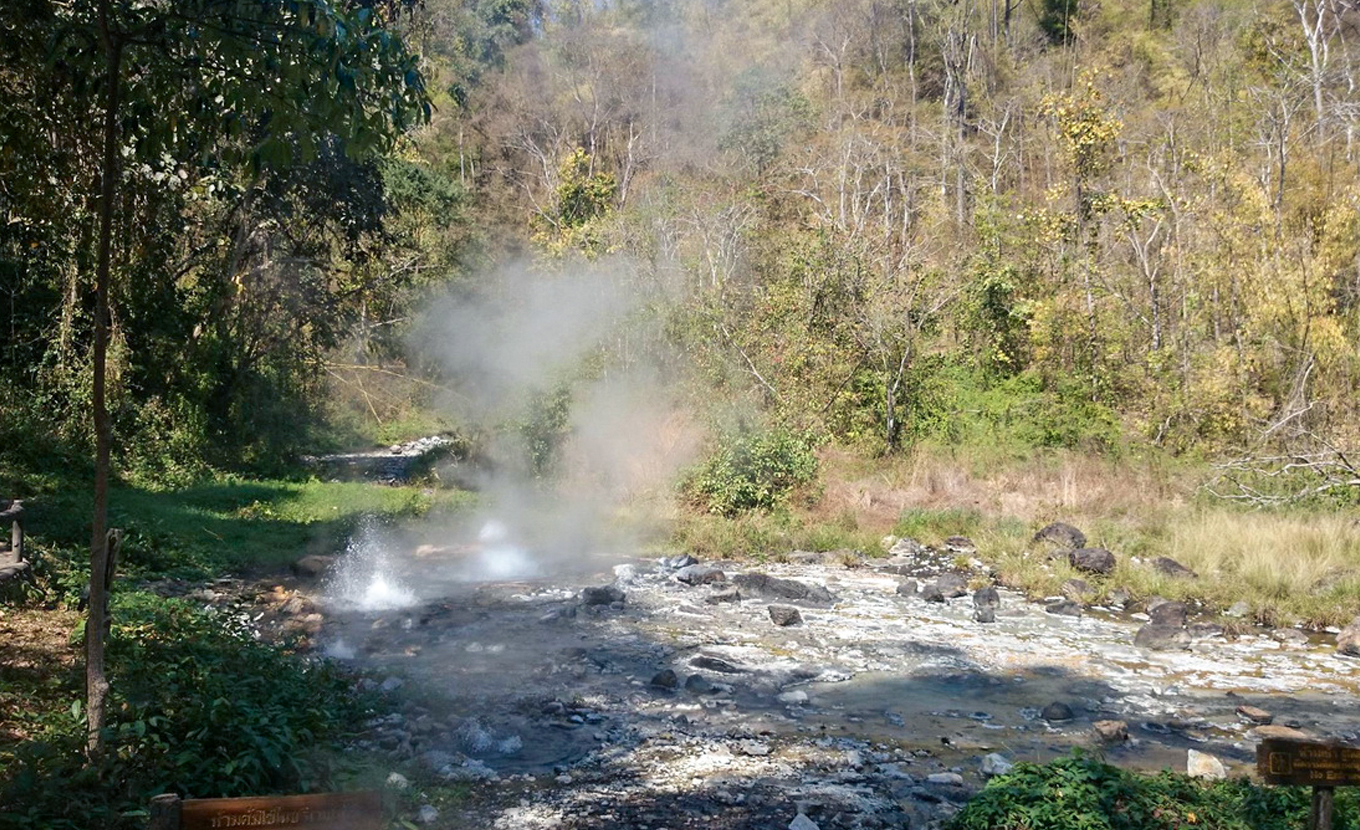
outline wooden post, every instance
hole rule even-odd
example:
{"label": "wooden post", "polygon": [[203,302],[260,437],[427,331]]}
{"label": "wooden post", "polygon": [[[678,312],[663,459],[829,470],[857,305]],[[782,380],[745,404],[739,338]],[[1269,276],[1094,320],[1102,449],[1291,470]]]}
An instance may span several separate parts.
{"label": "wooden post", "polygon": [[152,797],[150,804],[150,817],[149,830],[180,830],[181,804],[181,799],[177,794],[169,793]]}
{"label": "wooden post", "polygon": [[1313,787],[1312,809],[1309,826],[1310,830],[1332,830],[1332,822],[1334,789],[1330,787]]}
{"label": "wooden post", "polygon": [[11,551],[14,555],[16,562],[24,562],[24,538],[22,501],[17,500],[12,503],[12,508],[15,510],[11,533]]}

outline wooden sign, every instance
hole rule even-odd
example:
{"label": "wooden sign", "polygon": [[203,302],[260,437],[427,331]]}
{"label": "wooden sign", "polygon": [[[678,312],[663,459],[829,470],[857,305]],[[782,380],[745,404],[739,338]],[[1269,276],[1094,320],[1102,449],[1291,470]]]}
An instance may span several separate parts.
{"label": "wooden sign", "polygon": [[1301,785],[1319,787],[1360,786],[1360,747],[1338,744],[1275,738],[1264,740],[1257,748],[1258,771],[1265,783]]}
{"label": "wooden sign", "polygon": [[356,793],[322,794],[273,797],[260,797],[183,800],[180,805],[178,830],[227,830],[231,828],[250,828],[254,830],[273,830],[277,828],[296,828],[315,830],[380,830],[385,825],[380,792],[362,792]]}

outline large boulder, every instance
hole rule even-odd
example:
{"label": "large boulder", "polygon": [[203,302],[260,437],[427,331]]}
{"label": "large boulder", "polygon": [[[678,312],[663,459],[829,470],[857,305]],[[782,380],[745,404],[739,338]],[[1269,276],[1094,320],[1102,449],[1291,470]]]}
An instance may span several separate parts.
{"label": "large boulder", "polygon": [[583,605],[592,606],[610,605],[614,603],[621,603],[625,601],[626,596],[624,591],[613,585],[586,587],[581,591],[581,601]]}
{"label": "large boulder", "polygon": [[1339,654],[1350,656],[1360,657],[1360,617],[1356,617],[1352,622],[1338,633],[1336,639],[1336,649]]}
{"label": "large boulder", "polygon": [[692,564],[679,569],[673,575],[673,579],[688,585],[695,586],[719,582],[725,582],[727,578],[725,573],[715,566],[703,564]]}
{"label": "large boulder", "polygon": [[945,598],[954,598],[964,596],[968,593],[967,582],[961,575],[950,573],[945,573],[936,578],[935,583]]}
{"label": "large boulder", "polygon": [[1227,777],[1227,772],[1222,762],[1216,757],[1190,748],[1187,752],[1187,776],[1209,780],[1221,780]]}
{"label": "large boulder", "polygon": [[1069,562],[1073,568],[1088,573],[1099,575],[1107,575],[1114,571],[1116,560],[1113,553],[1103,548],[1079,548],[1069,553]]}
{"label": "large boulder", "polygon": [[999,594],[996,588],[992,586],[984,586],[973,593],[973,601],[976,608],[989,608],[994,609],[1000,606],[1000,599]]}
{"label": "large boulder", "polygon": [[783,627],[802,624],[803,620],[800,611],[796,608],[791,606],[777,605],[770,605],[767,610],[771,620],[775,625]]}
{"label": "large boulder", "polygon": [[743,595],[819,603],[829,603],[833,601],[833,596],[824,586],[812,585],[794,580],[774,577],[758,572],[733,575],[732,581],[741,590]]}
{"label": "large boulder", "polygon": [[1141,627],[1136,634],[1134,643],[1137,647],[1161,651],[1184,650],[1189,648],[1191,640],[1190,636],[1182,627],[1154,623],[1150,623]]}
{"label": "large boulder", "polygon": [[1084,548],[1087,540],[1083,532],[1071,525],[1061,522],[1054,522],[1037,531],[1033,538],[1035,542],[1046,542],[1063,548],[1074,549]]}
{"label": "large boulder", "polygon": [[1176,627],[1185,627],[1188,612],[1185,603],[1172,601],[1159,603],[1149,608],[1148,613],[1152,624]]}

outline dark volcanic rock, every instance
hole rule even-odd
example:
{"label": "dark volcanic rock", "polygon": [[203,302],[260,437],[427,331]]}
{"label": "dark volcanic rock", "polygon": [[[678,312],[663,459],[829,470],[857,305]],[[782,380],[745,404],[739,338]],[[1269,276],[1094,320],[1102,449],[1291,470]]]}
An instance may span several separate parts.
{"label": "dark volcanic rock", "polygon": [[903,596],[915,596],[919,591],[920,586],[916,580],[907,580],[898,584],[896,588],[896,594]]}
{"label": "dark volcanic rock", "polygon": [[696,668],[727,674],[736,674],[743,673],[747,670],[737,666],[723,659],[706,655],[700,655],[690,659],[690,665]]}
{"label": "dark volcanic rock", "polygon": [[771,620],[778,626],[788,626],[802,624],[803,620],[800,611],[792,606],[770,605],[767,610]]}
{"label": "dark volcanic rock", "polygon": [[1160,573],[1171,577],[1180,578],[1197,578],[1197,573],[1191,569],[1183,565],[1172,558],[1163,556],[1153,560],[1151,564],[1153,569]]}
{"label": "dark volcanic rock", "polygon": [[1336,649],[1338,653],[1349,656],[1360,656],[1360,617],[1356,617],[1352,622],[1338,633],[1336,639]]}
{"label": "dark volcanic rock", "polygon": [[1148,613],[1152,624],[1176,627],[1182,627],[1186,624],[1188,611],[1185,603],[1170,601],[1157,603],[1149,609]]}
{"label": "dark volcanic rock", "polygon": [[1084,548],[1087,540],[1083,532],[1071,525],[1061,522],[1055,522],[1046,526],[1037,532],[1033,538],[1035,542],[1047,542],[1064,548],[1077,549]]}
{"label": "dark volcanic rock", "polygon": [[1065,581],[1061,587],[1061,594],[1068,599],[1080,602],[1086,600],[1094,594],[1092,587],[1085,580],[1073,578]]}
{"label": "dark volcanic rock", "polygon": [[702,564],[693,564],[682,568],[676,571],[673,576],[677,580],[688,585],[695,586],[719,582],[725,582],[727,578],[725,573],[715,566]]}
{"label": "dark volcanic rock", "polygon": [[823,586],[811,585],[794,580],[774,577],[757,572],[734,575],[731,580],[747,595],[755,595],[781,599],[819,603],[828,603],[834,600],[832,594]]}
{"label": "dark volcanic rock", "polygon": [[679,684],[679,680],[677,674],[671,669],[665,669],[655,675],[650,681],[650,685],[662,688],[671,689],[677,688]]}
{"label": "dark volcanic rock", "polygon": [[947,573],[938,576],[934,582],[945,598],[954,598],[964,596],[968,593],[967,582],[963,577],[957,574]]}
{"label": "dark volcanic rock", "polygon": [[1045,611],[1051,614],[1063,616],[1070,616],[1077,617],[1081,616],[1081,605],[1074,601],[1067,599],[1063,599],[1054,601],[1045,606]]}
{"label": "dark volcanic rock", "polygon": [[734,587],[726,587],[714,591],[705,598],[705,602],[709,604],[735,603],[740,601],[742,597],[739,590]]}
{"label": "dark volcanic rock", "polygon": [[1040,716],[1045,720],[1052,722],[1072,720],[1074,716],[1072,709],[1067,705],[1061,702],[1053,702],[1043,709]]}
{"label": "dark volcanic rock", "polygon": [[974,614],[974,620],[979,623],[994,623],[996,619],[996,611],[994,607],[988,606],[976,608]]}
{"label": "dark volcanic rock", "polygon": [[1214,623],[1200,622],[1188,625],[1185,629],[1192,639],[1206,639],[1224,635],[1224,627]]}
{"label": "dark volcanic rock", "polygon": [[921,596],[926,602],[941,603],[945,602],[945,595],[936,582],[931,582],[922,587],[921,592]]}
{"label": "dark volcanic rock", "polygon": [[696,694],[709,694],[716,691],[714,684],[702,675],[697,673],[689,675],[686,679],[684,686],[687,691]]}
{"label": "dark volcanic rock", "polygon": [[1080,548],[1069,553],[1069,563],[1078,570],[1099,575],[1107,575],[1114,570],[1116,562],[1114,554],[1104,548]]}
{"label": "dark volcanic rock", "polygon": [[587,587],[581,591],[581,601],[586,606],[607,605],[617,602],[624,602],[626,597],[625,593],[617,587],[612,585],[607,586]]}
{"label": "dark volcanic rock", "polygon": [[1176,626],[1151,623],[1141,627],[1135,636],[1135,646],[1152,650],[1181,650],[1188,649],[1191,641],[1190,636],[1182,627]]}
{"label": "dark volcanic rock", "polygon": [[973,597],[974,606],[978,608],[987,608],[994,609],[1000,606],[1000,599],[999,594],[996,588],[992,586],[986,586],[974,592]]}

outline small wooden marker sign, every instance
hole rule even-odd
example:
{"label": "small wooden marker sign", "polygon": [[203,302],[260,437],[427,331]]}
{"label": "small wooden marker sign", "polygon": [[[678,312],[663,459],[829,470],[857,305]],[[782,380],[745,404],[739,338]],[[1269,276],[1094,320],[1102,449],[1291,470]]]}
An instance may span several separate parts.
{"label": "small wooden marker sign", "polygon": [[1314,790],[1310,830],[1332,830],[1333,791],[1336,786],[1360,786],[1360,748],[1343,744],[1273,738],[1264,740],[1257,748],[1257,762],[1259,775],[1268,784],[1303,785],[1312,786]]}
{"label": "small wooden marker sign", "polygon": [[231,830],[236,827],[254,830],[275,830],[279,828],[296,828],[300,830],[381,830],[384,821],[381,794],[376,792],[360,792],[272,797],[258,797],[180,800],[176,797],[160,796],[152,802],[152,830]]}

